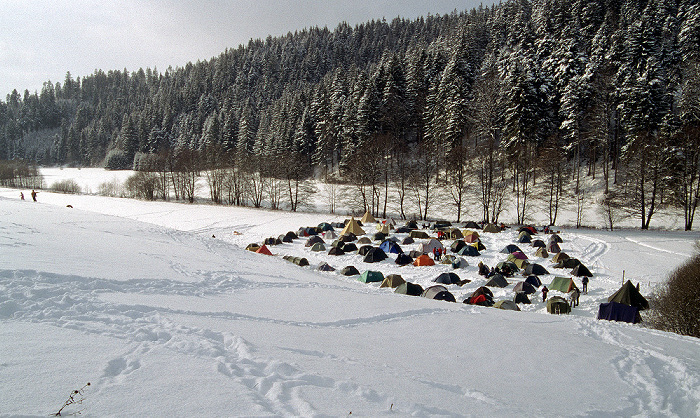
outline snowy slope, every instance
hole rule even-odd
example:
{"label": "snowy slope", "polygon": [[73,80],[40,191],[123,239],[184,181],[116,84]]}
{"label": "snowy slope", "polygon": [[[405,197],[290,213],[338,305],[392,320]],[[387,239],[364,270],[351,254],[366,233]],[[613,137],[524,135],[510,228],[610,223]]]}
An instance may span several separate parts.
{"label": "snowy slope", "polygon": [[[373,265],[363,263],[358,255],[335,256],[310,252],[302,241],[271,247],[274,258],[242,250],[246,244],[320,222],[338,220],[324,214],[296,214],[248,209],[39,193],[40,203],[18,201],[15,190],[0,190],[0,416],[45,416],[58,410],[70,391],[90,382],[82,408],[84,416],[349,416],[558,416],[698,416],[700,412],[700,341],[630,325],[595,320],[596,306],[619,287],[622,273],[641,283],[644,294],[690,254],[697,234],[656,231],[642,233],[562,230],[564,251],[581,259],[596,275],[571,316],[550,316],[537,298],[520,313],[397,295],[390,290],[337,274],[313,271],[314,265],[325,260],[338,268],[353,263],[361,272],[368,269],[395,272],[426,287],[439,272],[452,270],[449,266],[396,267],[391,259]],[[484,282],[475,269],[479,259],[491,265],[505,256],[498,251],[516,237],[512,231],[501,234],[481,234],[488,249],[456,273],[472,282],[462,287],[449,285],[459,302]],[[313,266],[300,268],[280,259],[283,254],[306,256]],[[512,298],[513,278],[508,288],[494,292],[497,299]],[[525,244],[520,244],[529,257],[535,252]],[[536,260],[549,269],[548,260]],[[547,284],[555,274],[542,277]]]}

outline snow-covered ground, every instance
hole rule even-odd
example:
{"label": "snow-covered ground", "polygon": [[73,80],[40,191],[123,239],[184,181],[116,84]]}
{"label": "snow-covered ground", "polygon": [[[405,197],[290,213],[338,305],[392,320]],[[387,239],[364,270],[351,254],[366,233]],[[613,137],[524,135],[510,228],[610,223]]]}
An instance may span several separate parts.
{"label": "snow-covered ground", "polygon": [[[89,416],[668,416],[700,416],[700,340],[632,325],[595,320],[598,305],[620,287],[623,273],[646,293],[693,253],[698,232],[621,230],[615,231],[561,229],[563,251],[583,261],[595,275],[572,315],[548,315],[539,295],[516,312],[393,294],[392,290],[330,272],[314,270],[319,263],[401,274],[403,278],[427,287],[440,272],[453,271],[450,265],[397,267],[392,255],[384,262],[368,264],[357,254],[334,256],[309,251],[302,240],[270,247],[275,257],[244,251],[246,244],[324,222],[342,221],[343,217],[316,213],[297,213],[208,205],[194,205],[39,192],[39,202],[19,201],[17,190],[0,190],[0,417],[44,417],[59,410],[71,391],[89,382],[83,403],[63,410]],[[517,238],[514,229],[498,234],[481,233],[486,248],[480,257],[468,257],[469,267],[453,270],[470,284],[447,286],[459,302],[487,281],[476,273],[478,260],[492,266],[506,257],[499,251]],[[553,273],[540,277],[547,285],[555,275],[568,275],[568,270],[552,269],[550,260],[535,258],[532,246],[519,244],[527,255]],[[301,268],[282,259],[282,255],[306,256],[311,265]],[[516,277],[506,289],[494,289],[495,299],[512,299]],[[406,251],[419,248],[419,241],[402,247]],[[86,173],[96,188],[101,180]]]}

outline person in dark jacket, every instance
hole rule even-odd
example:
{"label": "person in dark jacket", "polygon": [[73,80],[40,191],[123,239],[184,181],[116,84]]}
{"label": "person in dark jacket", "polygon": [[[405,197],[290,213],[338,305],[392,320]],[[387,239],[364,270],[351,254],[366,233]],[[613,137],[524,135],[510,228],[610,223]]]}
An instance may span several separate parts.
{"label": "person in dark jacket", "polygon": [[547,294],[549,290],[548,289],[546,286],[543,286],[542,291],[542,302],[545,302],[547,298]]}
{"label": "person in dark jacket", "polygon": [[38,201],[37,200],[36,195],[37,197],[37,192],[34,190],[32,190],[31,195],[33,199],[34,202]]}
{"label": "person in dark jacket", "polygon": [[588,277],[584,276],[582,279],[582,290],[584,294],[587,294],[587,286],[589,281]]}

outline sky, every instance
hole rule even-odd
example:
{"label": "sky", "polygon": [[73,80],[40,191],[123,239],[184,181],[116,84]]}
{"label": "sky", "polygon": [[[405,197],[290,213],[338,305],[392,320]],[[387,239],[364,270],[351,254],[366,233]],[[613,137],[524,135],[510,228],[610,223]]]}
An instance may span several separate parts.
{"label": "sky", "polygon": [[353,25],[384,17],[389,21],[398,16],[407,19],[466,10],[494,2],[486,0],[351,0],[260,0],[254,1],[232,0],[124,0],[106,1],[84,0],[3,0],[0,15],[0,97],[4,99],[12,90],[41,91],[44,82],[63,82],[68,71],[75,78],[92,74],[96,69],[111,70],[156,68],[160,71],[217,56],[227,48],[235,48],[253,39],[277,36],[312,26],[327,27],[332,30],[343,21]]}

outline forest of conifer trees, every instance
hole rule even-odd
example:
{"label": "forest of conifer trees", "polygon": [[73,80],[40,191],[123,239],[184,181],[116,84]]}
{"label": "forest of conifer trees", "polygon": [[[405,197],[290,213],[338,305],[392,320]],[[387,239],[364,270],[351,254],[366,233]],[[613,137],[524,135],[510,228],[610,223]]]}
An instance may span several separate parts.
{"label": "forest of conifer trees", "polygon": [[555,224],[558,202],[567,194],[582,201],[579,187],[584,177],[602,177],[605,190],[604,208],[624,207],[636,214],[644,230],[661,206],[670,205],[684,209],[686,229],[691,229],[700,194],[700,6],[694,0],[513,0],[494,6],[413,20],[373,21],[353,27],[343,23],[334,29],[311,28],[242,45],[204,62],[189,63],[183,68],[96,71],[91,75],[74,78],[69,72],[61,83],[46,82],[41,92],[11,92],[0,106],[0,160],[27,160],[43,165],[96,166],[144,171],[148,198],[167,198],[171,189],[178,199],[194,200],[193,180],[206,172],[213,202],[295,209],[309,192],[306,181],[312,178],[353,185],[363,208],[385,215],[390,193],[396,213],[407,218],[409,211],[427,219],[437,185],[454,205],[457,221],[463,215],[467,187],[478,190],[477,200],[485,221],[497,221],[506,197],[515,202],[518,222],[525,222],[533,187],[540,186],[539,198],[548,200],[550,223]]}

